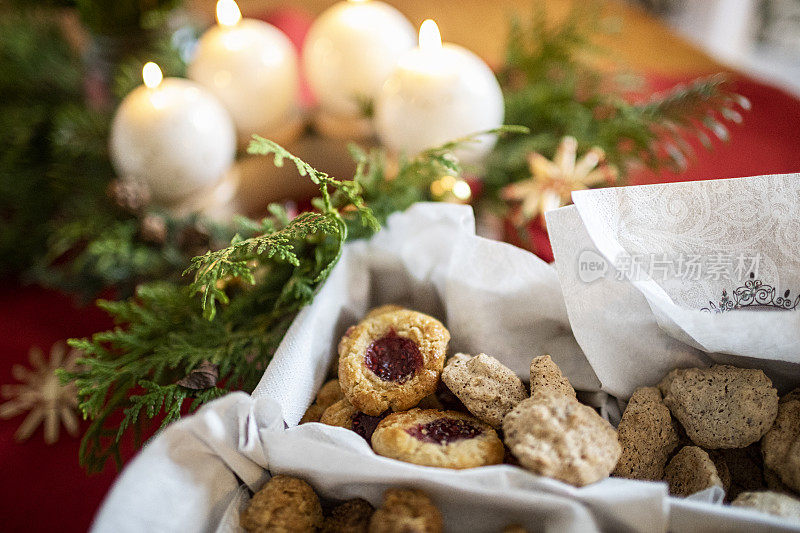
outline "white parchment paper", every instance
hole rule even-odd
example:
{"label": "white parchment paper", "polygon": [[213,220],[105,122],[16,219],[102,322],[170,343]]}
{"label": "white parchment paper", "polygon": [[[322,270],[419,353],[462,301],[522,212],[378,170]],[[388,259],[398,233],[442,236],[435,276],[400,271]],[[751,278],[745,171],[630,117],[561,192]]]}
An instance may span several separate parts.
{"label": "white parchment paper", "polygon": [[[668,497],[665,484],[612,478],[580,489],[505,464],[461,471],[416,466],[377,456],[360,436],[342,428],[311,424],[295,427],[325,377],[341,333],[374,305],[397,302],[442,318],[452,334],[451,351],[487,352],[526,377],[531,357],[549,352],[579,390],[598,391],[616,366],[616,375],[628,372],[629,361],[607,365],[583,354],[571,331],[564,297],[554,268],[521,249],[475,236],[471,209],[439,204],[420,204],[390,218],[387,227],[371,240],[348,245],[342,259],[312,305],[300,312],[252,396],[238,392],[220,399],[164,431],[133,460],[118,479],[95,520],[94,531],[238,531],[238,515],[249,493],[264,484],[266,472],[295,474],[308,480],[324,498],[364,497],[377,506],[386,487],[415,486],[429,492],[443,512],[447,531],[497,531],[514,522],[533,531],[665,531],[678,525],[682,531],[711,531],[722,525],[729,531],[760,531],[793,530],[787,522],[747,510],[732,510],[707,501],[678,502]],[[694,351],[687,351],[687,361],[701,360]],[[646,374],[646,365],[633,371]],[[585,350],[595,345],[582,341]]]}
{"label": "white parchment paper", "polygon": [[[548,227],[573,332],[607,393],[627,398],[637,386],[655,384],[671,368],[703,365],[716,362],[763,369],[782,391],[800,384],[800,199],[800,175],[794,174],[590,190],[573,193],[575,205],[547,213]],[[734,307],[721,311],[725,298]],[[592,269],[601,264],[605,270]]]}

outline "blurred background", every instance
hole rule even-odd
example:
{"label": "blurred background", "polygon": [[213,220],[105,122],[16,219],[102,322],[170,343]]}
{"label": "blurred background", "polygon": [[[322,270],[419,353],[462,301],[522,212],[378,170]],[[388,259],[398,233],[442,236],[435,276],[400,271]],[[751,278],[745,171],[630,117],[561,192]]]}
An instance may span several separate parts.
{"label": "blurred background", "polygon": [[717,59],[737,69],[770,81],[800,96],[800,1],[796,0],[632,0],[631,4],[640,6],[663,19],[680,34]]}

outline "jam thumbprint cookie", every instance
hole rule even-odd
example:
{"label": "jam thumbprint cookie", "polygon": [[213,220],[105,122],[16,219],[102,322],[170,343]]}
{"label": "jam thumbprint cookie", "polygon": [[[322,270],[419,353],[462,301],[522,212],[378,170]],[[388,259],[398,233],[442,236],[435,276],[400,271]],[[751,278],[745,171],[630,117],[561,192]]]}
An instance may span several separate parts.
{"label": "jam thumbprint cookie", "polygon": [[407,412],[395,413],[388,416],[380,423],[372,436],[372,445],[375,452],[381,455],[407,462],[428,466],[459,469],[476,467],[502,463],[504,455],[504,446],[492,427],[472,416],[454,411],[446,411],[414,409]]}
{"label": "jam thumbprint cookie", "polygon": [[359,324],[348,329],[338,346],[339,358],[339,380],[344,395],[357,410],[375,417],[387,410],[402,411],[416,406],[421,399],[435,392],[443,366],[450,335],[442,323],[430,316],[414,311],[400,309],[371,314]]}
{"label": "jam thumbprint cookie", "polygon": [[383,415],[375,416],[368,415],[359,411],[351,404],[345,398],[328,407],[322,415],[320,419],[320,423],[332,426],[344,427],[355,432],[369,442],[373,433],[380,422],[383,419]]}

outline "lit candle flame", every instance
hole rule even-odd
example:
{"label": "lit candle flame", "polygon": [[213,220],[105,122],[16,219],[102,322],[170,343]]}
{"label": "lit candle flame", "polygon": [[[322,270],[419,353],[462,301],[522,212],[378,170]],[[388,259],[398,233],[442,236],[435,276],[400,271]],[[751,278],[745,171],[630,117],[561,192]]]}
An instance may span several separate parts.
{"label": "lit candle flame", "polygon": [[220,25],[227,26],[235,26],[242,18],[240,10],[235,0],[218,0],[216,7],[216,17]]}
{"label": "lit candle flame", "polygon": [[437,25],[432,19],[426,19],[420,27],[419,36],[419,45],[420,49],[428,51],[435,51],[442,48],[441,34]]}
{"label": "lit candle flame", "polygon": [[142,76],[145,86],[151,89],[158,87],[164,77],[161,70],[157,64],[153,62],[147,62],[144,66],[142,72]]}

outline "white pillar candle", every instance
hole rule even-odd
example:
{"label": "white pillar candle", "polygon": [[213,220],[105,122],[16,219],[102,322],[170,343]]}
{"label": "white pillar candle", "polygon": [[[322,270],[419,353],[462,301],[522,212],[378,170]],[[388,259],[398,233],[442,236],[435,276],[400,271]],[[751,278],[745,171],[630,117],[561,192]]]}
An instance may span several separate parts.
{"label": "white pillar candle", "polygon": [[[397,66],[384,85],[376,101],[375,116],[375,127],[383,144],[396,151],[413,155],[423,150],[469,134],[502,126],[504,116],[504,103],[501,89],[493,72],[478,56],[462,47],[450,43],[442,45],[438,28],[433,20],[425,20],[420,29],[419,46],[403,55],[399,60]],[[491,150],[495,141],[494,136],[485,136],[477,143],[469,144],[455,152],[466,163],[477,163]]]}
{"label": "white pillar candle", "polygon": [[228,113],[214,96],[192,81],[176,78],[163,79],[160,69],[153,63],[147,63],[143,70],[144,86],[138,87],[125,97],[113,118],[109,144],[111,160],[117,174],[124,178],[140,180],[149,187],[154,201],[166,205],[174,203],[202,189],[215,185],[234,162],[236,144],[235,129]]}
{"label": "white pillar candle", "polygon": [[216,7],[218,24],[205,32],[199,40],[195,54],[188,68],[188,77],[205,87],[219,98],[233,118],[240,140],[246,143],[254,133],[271,138],[298,119],[298,90],[299,86],[297,53],[288,37],[277,28],[263,21],[252,19],[243,19],[235,0],[219,0]]}
{"label": "white pillar candle", "polygon": [[376,0],[350,0],[336,4],[321,14],[310,29],[303,48],[303,61],[306,76],[311,89],[315,95],[323,112],[348,118],[363,116],[364,106],[371,106],[385,80],[393,70],[398,58],[415,45],[415,31],[410,22],[395,8]]}

